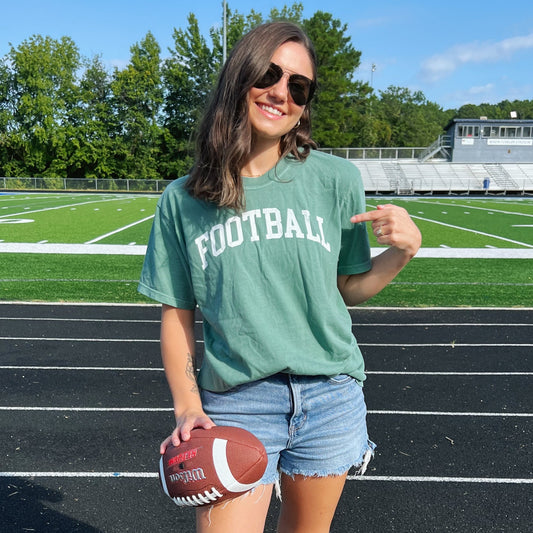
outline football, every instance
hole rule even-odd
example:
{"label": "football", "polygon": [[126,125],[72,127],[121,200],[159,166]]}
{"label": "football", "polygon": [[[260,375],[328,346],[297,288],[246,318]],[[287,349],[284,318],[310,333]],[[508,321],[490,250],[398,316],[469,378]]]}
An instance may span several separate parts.
{"label": "football", "polygon": [[162,489],[178,506],[192,506],[213,505],[238,496],[250,490],[258,485],[266,469],[267,463],[267,455],[263,444],[252,434],[244,429],[228,426],[216,426],[209,429],[192,429],[190,440],[182,443],[178,446],[169,445],[160,459],[159,476]]}

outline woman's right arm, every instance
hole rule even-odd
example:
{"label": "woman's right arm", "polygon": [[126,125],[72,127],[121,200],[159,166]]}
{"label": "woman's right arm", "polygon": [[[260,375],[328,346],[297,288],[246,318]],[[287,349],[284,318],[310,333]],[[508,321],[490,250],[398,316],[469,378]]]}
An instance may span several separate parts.
{"label": "woman's right arm", "polygon": [[176,423],[176,427],[172,434],[161,443],[160,453],[164,453],[167,446],[171,443],[176,446],[190,438],[190,431],[195,428],[200,427],[207,429],[215,425],[203,410],[199,390],[196,379],[195,364],[194,310],[180,309],[163,304],[161,319],[161,354],[167,380],[173,400]]}

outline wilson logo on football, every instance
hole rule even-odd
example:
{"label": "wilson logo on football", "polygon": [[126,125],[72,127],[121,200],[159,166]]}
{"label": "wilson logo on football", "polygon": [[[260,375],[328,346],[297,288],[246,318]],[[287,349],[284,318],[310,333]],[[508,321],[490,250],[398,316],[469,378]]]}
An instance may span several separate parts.
{"label": "wilson logo on football", "polygon": [[186,470],[181,472],[170,474],[170,481],[175,482],[181,482],[187,484],[187,483],[206,479],[206,477],[202,468],[197,468],[190,470]]}

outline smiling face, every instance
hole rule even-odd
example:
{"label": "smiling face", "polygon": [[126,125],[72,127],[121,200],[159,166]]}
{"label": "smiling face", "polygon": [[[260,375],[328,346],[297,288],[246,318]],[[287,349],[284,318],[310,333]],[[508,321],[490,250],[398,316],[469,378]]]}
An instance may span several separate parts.
{"label": "smiling face", "polygon": [[303,45],[293,41],[289,41],[279,46],[270,61],[283,69],[283,75],[279,81],[270,87],[262,88],[252,87],[248,94],[249,117],[253,132],[255,143],[279,144],[280,138],[296,126],[306,106],[296,104],[292,98],[288,88],[289,76],[293,74],[299,74],[313,80],[313,66],[307,50]]}

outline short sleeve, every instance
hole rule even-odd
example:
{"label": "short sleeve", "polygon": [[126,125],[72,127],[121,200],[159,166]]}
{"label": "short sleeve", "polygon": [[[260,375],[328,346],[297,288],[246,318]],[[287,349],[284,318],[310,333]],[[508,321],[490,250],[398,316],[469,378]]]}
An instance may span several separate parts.
{"label": "short sleeve", "polygon": [[168,205],[168,200],[164,194],[159,201],[151,231],[138,288],[139,292],[159,302],[179,308],[194,309],[196,305],[191,277],[187,248],[181,230],[179,218]]}
{"label": "short sleeve", "polygon": [[342,181],[340,206],[341,214],[341,244],[337,272],[340,275],[356,274],[368,271],[371,267],[371,255],[366,223],[353,224],[350,220],[352,216],[366,211],[365,193],[359,169],[350,163],[352,167]]}

